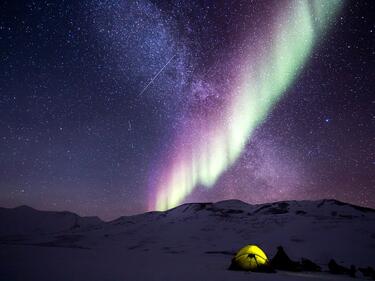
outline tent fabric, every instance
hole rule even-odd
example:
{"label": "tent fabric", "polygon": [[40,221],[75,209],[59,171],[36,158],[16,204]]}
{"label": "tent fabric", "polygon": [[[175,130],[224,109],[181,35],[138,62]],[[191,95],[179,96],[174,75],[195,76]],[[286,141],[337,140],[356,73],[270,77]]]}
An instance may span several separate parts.
{"label": "tent fabric", "polygon": [[239,250],[235,256],[232,260],[232,263],[230,269],[238,270],[257,271],[267,271],[267,269],[270,269],[269,262],[268,258],[262,249],[256,245],[247,245]]}

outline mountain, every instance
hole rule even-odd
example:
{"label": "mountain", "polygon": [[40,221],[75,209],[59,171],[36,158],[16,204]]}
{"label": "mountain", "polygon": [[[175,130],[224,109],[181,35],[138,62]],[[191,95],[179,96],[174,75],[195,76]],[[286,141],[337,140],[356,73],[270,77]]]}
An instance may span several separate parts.
{"label": "mountain", "polygon": [[[272,274],[227,271],[231,258],[238,249],[247,244],[258,244],[270,258],[275,254],[277,246],[282,245],[292,259],[309,258],[326,270],[328,261],[333,258],[340,264],[347,266],[353,264],[360,267],[375,266],[375,210],[352,205],[334,200],[304,201],[287,201],[256,205],[251,205],[238,200],[229,200],[215,203],[197,203],[185,204],[164,212],[151,212],[133,216],[122,217],[110,222],[102,222],[97,219],[82,218],[71,213],[43,212],[28,208],[0,210],[0,224],[3,234],[3,225],[12,225],[12,220],[16,221],[18,235],[0,235],[0,280],[92,280],[273,280],[352,280],[350,277],[320,273],[300,273],[280,272]],[[66,216],[77,219],[61,219]],[[22,211],[23,215],[13,215]],[[363,278],[359,272],[358,277]]]}
{"label": "mountain", "polygon": [[70,212],[62,212],[40,211],[27,206],[21,206],[14,208],[0,208],[0,236],[11,235],[19,235],[42,234],[66,231],[77,228],[82,228],[103,223],[98,217],[82,217]]}

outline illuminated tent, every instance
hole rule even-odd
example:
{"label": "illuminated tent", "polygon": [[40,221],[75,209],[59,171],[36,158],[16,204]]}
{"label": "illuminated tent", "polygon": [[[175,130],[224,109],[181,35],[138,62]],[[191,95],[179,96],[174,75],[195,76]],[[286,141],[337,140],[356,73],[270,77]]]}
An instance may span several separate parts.
{"label": "illuminated tent", "polygon": [[229,269],[234,270],[259,271],[264,272],[274,272],[270,266],[268,258],[264,252],[256,245],[247,245],[239,250],[235,256],[232,260],[232,263]]}

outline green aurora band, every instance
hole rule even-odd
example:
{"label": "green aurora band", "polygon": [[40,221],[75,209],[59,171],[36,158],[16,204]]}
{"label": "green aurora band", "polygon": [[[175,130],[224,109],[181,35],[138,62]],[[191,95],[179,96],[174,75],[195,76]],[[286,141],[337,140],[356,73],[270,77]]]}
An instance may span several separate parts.
{"label": "green aurora band", "polygon": [[274,29],[266,47],[248,50],[249,55],[248,59],[243,60],[242,71],[238,74],[239,80],[233,82],[234,86],[229,98],[224,106],[224,112],[205,121],[204,126],[199,122],[186,130],[186,134],[182,133],[181,140],[177,140],[173,147],[172,162],[160,177],[157,183],[156,200],[151,198],[150,209],[165,210],[177,206],[198,186],[212,187],[221,175],[225,171],[239,158],[255,128],[263,122],[273,107],[295,80],[307,61],[315,45],[324,34],[331,19],[335,17],[343,2],[339,0],[293,0],[285,3],[274,23]]}

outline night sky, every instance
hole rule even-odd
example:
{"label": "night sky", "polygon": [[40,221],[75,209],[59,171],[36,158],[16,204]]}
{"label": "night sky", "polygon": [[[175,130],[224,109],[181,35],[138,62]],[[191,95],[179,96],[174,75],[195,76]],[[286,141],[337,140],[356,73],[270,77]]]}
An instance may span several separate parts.
{"label": "night sky", "polygon": [[157,209],[163,210],[187,202],[216,201],[233,198],[252,203],[263,203],[272,201],[332,198],[364,206],[375,208],[375,119],[374,115],[375,63],[375,1],[224,1],[142,0],[132,1],[108,0],[76,1],[70,0],[10,1],[2,0],[0,8],[0,206],[11,207],[25,204],[42,210],[68,210],[83,215],[97,215],[106,220]]}

